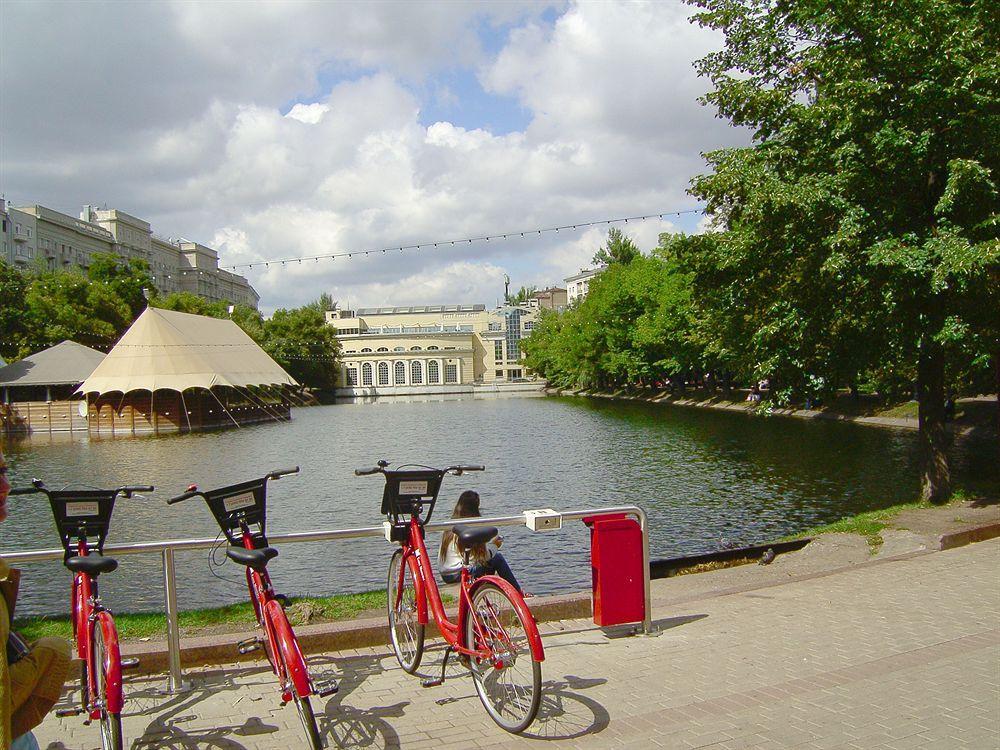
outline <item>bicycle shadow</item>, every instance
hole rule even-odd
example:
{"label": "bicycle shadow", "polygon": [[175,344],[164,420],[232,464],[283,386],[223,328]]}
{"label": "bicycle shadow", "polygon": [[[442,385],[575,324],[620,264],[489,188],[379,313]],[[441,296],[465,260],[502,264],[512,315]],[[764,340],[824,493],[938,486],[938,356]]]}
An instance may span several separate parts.
{"label": "bicycle shadow", "polygon": [[324,666],[333,666],[337,672],[339,691],[323,705],[315,705],[315,713],[320,734],[327,742],[328,747],[351,748],[399,748],[401,743],[398,733],[386,719],[402,717],[410,701],[402,701],[391,705],[362,710],[346,704],[342,701],[369,679],[383,673],[382,657],[372,656],[335,657],[327,655],[314,655],[309,660],[311,670],[322,678],[329,677],[319,670]]}
{"label": "bicycle shadow", "polygon": [[594,699],[576,692],[605,684],[607,680],[603,678],[585,678],[565,674],[562,681],[543,681],[542,686],[542,695],[538,714],[531,726],[521,733],[523,737],[549,741],[566,740],[599,733],[610,724],[610,715],[603,705]]}

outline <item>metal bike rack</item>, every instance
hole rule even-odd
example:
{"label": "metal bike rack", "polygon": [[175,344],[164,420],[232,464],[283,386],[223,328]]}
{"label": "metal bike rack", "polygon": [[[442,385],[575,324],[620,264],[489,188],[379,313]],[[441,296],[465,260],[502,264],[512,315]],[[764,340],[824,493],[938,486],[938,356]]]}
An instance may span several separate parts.
{"label": "metal bike rack", "polygon": [[[186,687],[182,674],[174,554],[179,551],[210,549],[220,544],[217,538],[201,538],[113,545],[106,545],[104,553],[109,556],[160,553],[162,557],[169,671],[167,688],[170,693],[182,692]],[[638,506],[619,506],[610,508],[559,511],[563,520],[581,520],[586,517],[617,515],[635,516],[640,525],[642,534],[645,610],[642,632],[648,635],[654,632],[651,615],[648,523],[646,513]],[[287,543],[332,541],[349,539],[370,538],[384,539],[384,527],[380,526],[335,530],[321,530],[268,535],[269,544],[276,546]],[[4,553],[3,558],[9,563],[29,563],[48,560],[61,560],[66,552],[62,548]],[[460,518],[461,525],[484,526],[525,526],[525,514],[490,518]],[[447,530],[453,527],[458,519],[442,521],[426,524],[425,529],[434,532]]]}

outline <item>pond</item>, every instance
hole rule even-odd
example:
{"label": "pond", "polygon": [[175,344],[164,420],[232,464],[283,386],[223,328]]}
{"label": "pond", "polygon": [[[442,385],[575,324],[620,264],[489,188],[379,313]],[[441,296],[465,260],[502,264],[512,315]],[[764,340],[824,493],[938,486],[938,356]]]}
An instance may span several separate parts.
{"label": "pond", "polygon": [[[192,482],[210,488],[258,476],[276,468],[300,464],[301,474],[271,484],[268,501],[270,533],[379,525],[380,477],[354,477],[352,469],[384,458],[393,463],[484,463],[485,473],[446,478],[435,520],[445,520],[460,492],[471,487],[481,492],[484,515],[507,515],[533,508],[577,509],[636,503],[649,513],[653,559],[764,542],[854,513],[914,499],[918,489],[915,432],[644,403],[570,398],[465,398],[382,401],[295,409],[292,421],[209,433],[107,440],[29,440],[5,445],[12,483],[17,487],[38,476],[53,488],[68,483],[110,487],[128,483],[156,485],[148,500],[118,501],[108,543],[216,536],[217,527],[200,499],[169,507],[164,502]],[[270,567],[277,590],[291,594],[354,592],[383,587],[391,547],[382,539],[285,545]],[[590,586],[588,531],[576,522],[559,532],[534,534],[524,529],[505,529],[505,553],[526,589],[538,594],[583,590]],[[179,596],[182,608],[211,606],[245,599],[241,570],[232,563],[212,567],[207,550],[177,555]],[[162,588],[159,555],[124,556],[118,571],[102,578],[102,595],[114,610],[131,611],[162,609]],[[52,548],[59,542],[43,495],[10,498],[11,518],[0,527],[3,551]],[[65,613],[68,607],[69,574],[58,562],[31,564],[18,607],[19,613]],[[954,449],[956,476],[997,476],[993,443],[965,440]],[[427,545],[436,550],[436,534]]]}

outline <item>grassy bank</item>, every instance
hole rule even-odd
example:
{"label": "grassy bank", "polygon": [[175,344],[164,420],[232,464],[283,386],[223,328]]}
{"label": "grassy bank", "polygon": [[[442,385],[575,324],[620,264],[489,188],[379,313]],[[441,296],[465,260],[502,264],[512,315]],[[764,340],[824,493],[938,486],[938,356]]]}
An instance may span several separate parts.
{"label": "grassy bank", "polygon": [[[293,625],[353,619],[363,615],[385,614],[385,590],[369,592],[318,598],[301,597],[292,599],[286,610]],[[179,625],[183,635],[192,635],[219,632],[234,632],[248,630],[256,625],[252,605],[247,602],[222,607],[184,611],[179,614]],[[166,637],[166,621],[163,613],[115,613],[115,621],[122,639],[161,639]],[[30,641],[43,636],[72,637],[72,627],[68,617],[29,617],[16,619],[13,627]]]}

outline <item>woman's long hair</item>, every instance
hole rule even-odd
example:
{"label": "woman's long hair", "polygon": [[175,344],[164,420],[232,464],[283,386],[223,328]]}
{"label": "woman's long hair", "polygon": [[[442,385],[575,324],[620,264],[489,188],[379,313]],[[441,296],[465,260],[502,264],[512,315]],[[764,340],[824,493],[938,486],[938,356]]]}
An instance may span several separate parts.
{"label": "woman's long hair", "polygon": [[[465,518],[480,517],[480,497],[478,493],[472,490],[465,490],[459,497],[452,514],[452,518]],[[452,543],[455,538],[454,533],[450,528],[443,533],[441,543],[441,552],[444,553]],[[481,555],[485,556],[485,545],[478,545],[483,547]]]}

